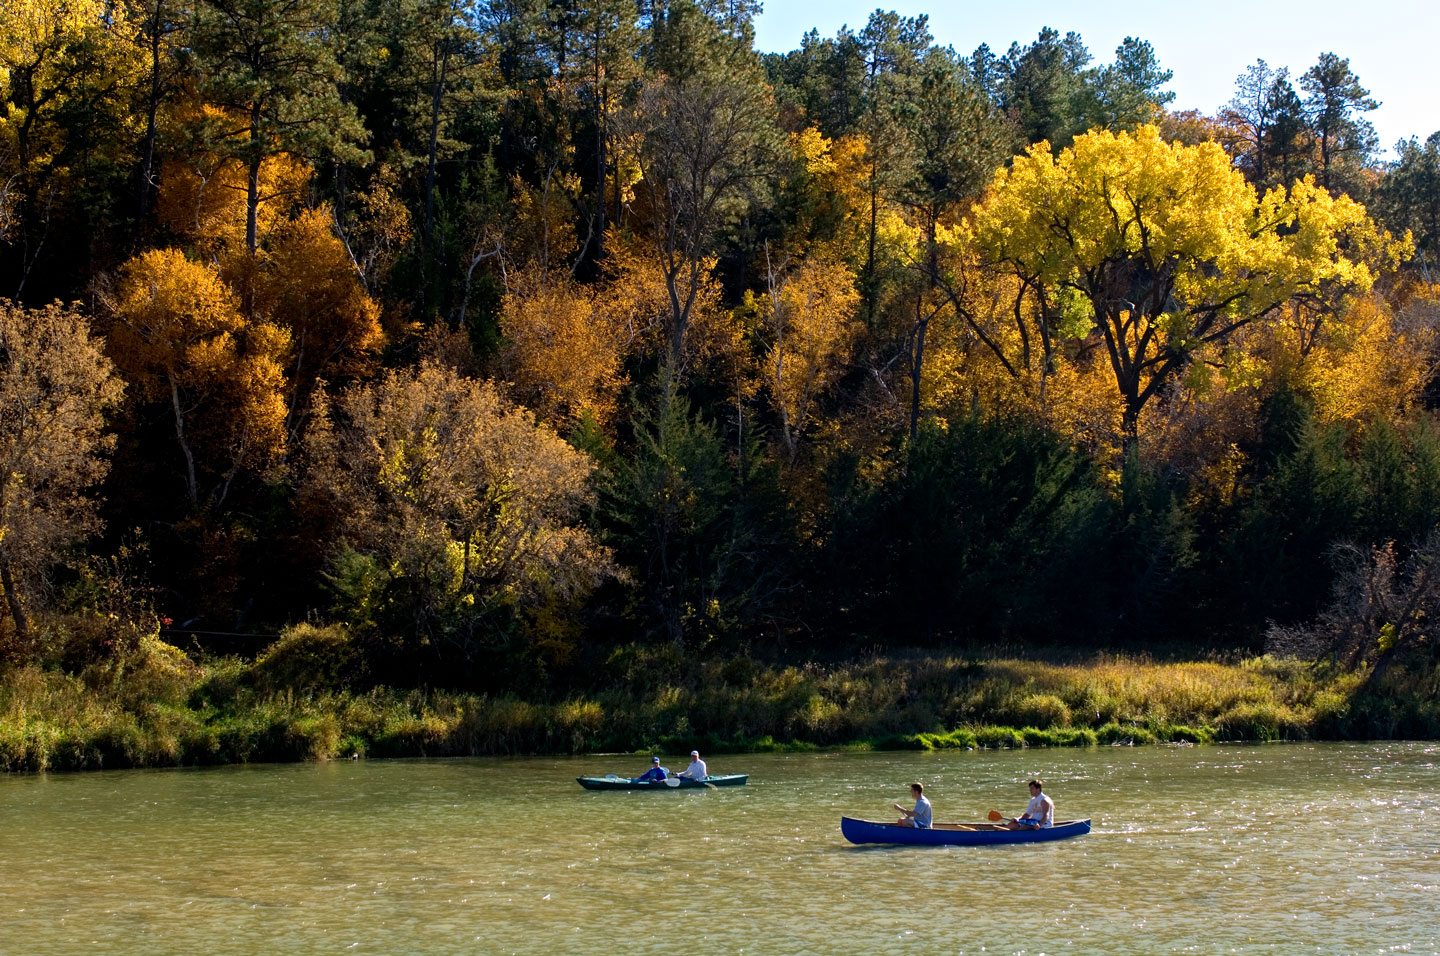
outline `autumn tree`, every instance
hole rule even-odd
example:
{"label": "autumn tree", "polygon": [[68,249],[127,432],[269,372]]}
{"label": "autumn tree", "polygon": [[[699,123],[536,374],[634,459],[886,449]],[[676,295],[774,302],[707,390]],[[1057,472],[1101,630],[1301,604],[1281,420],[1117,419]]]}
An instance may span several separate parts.
{"label": "autumn tree", "polygon": [[1048,313],[1084,324],[1103,346],[1123,409],[1124,445],[1134,445],[1142,410],[1203,351],[1217,352],[1240,330],[1298,299],[1339,298],[1344,292],[1368,290],[1384,243],[1361,206],[1304,182],[1258,197],[1215,143],[1189,147],[1162,142],[1155,127],[1144,127],[1135,134],[1096,132],[1080,137],[1057,157],[1037,147],[998,174],[990,192],[976,210],[976,237],[984,256],[1010,267],[1047,302]]}
{"label": "autumn tree", "polygon": [[73,217],[92,224],[114,198],[108,188],[113,170],[128,165],[131,120],[125,95],[133,65],[132,51],[107,21],[107,5],[96,0],[5,0],[0,3],[0,182],[0,218],[8,205],[13,219],[8,237],[0,231],[0,242],[8,241],[11,253],[0,260],[16,296],[27,291],[43,253],[58,247],[55,238]]}
{"label": "autumn tree", "polygon": [[363,286],[348,251],[336,234],[333,214],[327,205],[279,223],[264,250],[255,283],[256,313],[288,333],[289,347],[287,384],[291,395],[289,416],[292,432],[297,431],[314,387],[321,378],[336,380],[360,374],[374,357],[381,342],[380,307]]}
{"label": "autumn tree", "polygon": [[27,643],[29,632],[25,592],[62,548],[98,528],[98,500],[87,491],[105,475],[113,437],[105,433],[104,411],[118,400],[123,387],[90,331],[88,320],[76,310],[56,304],[33,311],[0,299],[0,583],[18,642]]}
{"label": "autumn tree", "polygon": [[108,352],[134,390],[135,397],[168,417],[176,448],[183,461],[181,473],[185,498],[193,512],[222,506],[237,476],[263,473],[281,457],[285,442],[284,359],[290,344],[288,333],[271,323],[244,318],[237,298],[213,266],[188,260],[177,250],[163,249],[147,252],[127,263],[106,303],[113,319],[108,335]]}
{"label": "autumn tree", "polygon": [[578,523],[587,500],[591,461],[525,412],[506,403],[492,385],[428,363],[416,369],[392,372],[374,383],[353,386],[319,402],[306,442],[309,471],[306,496],[331,517],[338,542],[368,560],[396,623],[413,635],[412,647],[439,658],[476,666],[478,651],[504,629],[507,616],[535,615],[552,606],[570,606],[614,571],[609,554]]}
{"label": "autumn tree", "polygon": [[625,379],[621,367],[628,338],[624,329],[594,291],[567,279],[549,283],[515,282],[504,297],[499,327],[504,340],[499,364],[513,395],[543,420],[557,427],[572,424],[587,414],[597,422],[607,421],[614,413],[619,390]]}
{"label": "autumn tree", "polygon": [[1008,126],[977,84],[970,81],[966,64],[945,50],[931,50],[922,63],[914,102],[915,114],[909,125],[913,167],[895,195],[897,200],[908,208],[921,236],[913,261],[925,281],[916,289],[915,318],[907,337],[911,383],[911,437],[918,432],[926,337],[937,310],[923,302],[923,290],[934,290],[938,271],[939,232],[962,200],[974,197],[1004,159],[1011,143]]}
{"label": "autumn tree", "polygon": [[843,263],[809,259],[793,268],[772,268],[763,316],[769,343],[764,365],[768,389],[779,416],[782,436],[790,462],[795,462],[801,439],[814,416],[816,402],[841,371],[851,344],[861,328],[856,315],[860,300],[851,271]]}

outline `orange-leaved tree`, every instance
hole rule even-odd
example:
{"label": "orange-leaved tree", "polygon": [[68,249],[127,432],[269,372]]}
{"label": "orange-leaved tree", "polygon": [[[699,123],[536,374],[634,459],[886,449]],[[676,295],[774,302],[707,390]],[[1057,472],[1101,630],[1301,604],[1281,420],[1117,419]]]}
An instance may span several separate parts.
{"label": "orange-leaved tree", "polygon": [[321,206],[277,223],[258,260],[255,287],[255,314],[288,331],[291,342],[289,360],[290,418],[292,434],[298,430],[317,380],[353,377],[366,371],[382,341],[379,304],[364,289],[354,261],[338,236],[330,207]]}
{"label": "orange-leaved tree", "polygon": [[121,269],[117,285],[106,301],[113,318],[108,337],[108,352],[134,390],[135,399],[167,409],[183,464],[183,484],[189,504],[194,510],[222,505],[235,478],[242,473],[263,473],[281,458],[285,443],[284,359],[290,347],[289,334],[272,323],[244,318],[234,295],[214,266],[190,260],[175,249],[156,249],[137,256]]}
{"label": "orange-leaved tree", "polygon": [[511,288],[503,298],[499,329],[506,340],[499,357],[500,368],[514,397],[545,421],[557,427],[572,423],[587,414],[601,424],[612,416],[625,378],[621,367],[629,337],[614,312],[604,308],[593,292],[567,278],[543,283],[512,275]]}

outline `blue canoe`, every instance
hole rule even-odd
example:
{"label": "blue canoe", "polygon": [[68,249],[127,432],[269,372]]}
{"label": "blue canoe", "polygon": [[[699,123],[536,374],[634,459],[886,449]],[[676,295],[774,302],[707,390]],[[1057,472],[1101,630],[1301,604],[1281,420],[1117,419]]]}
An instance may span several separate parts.
{"label": "blue canoe", "polygon": [[712,775],[705,778],[703,782],[684,778],[671,778],[672,781],[678,780],[678,786],[673,786],[666,782],[656,781],[635,782],[627,778],[614,776],[604,777],[576,777],[579,784],[588,790],[657,790],[704,789],[707,785],[715,787],[744,786],[748,780],[748,774],[733,774],[729,775]]}
{"label": "blue canoe", "polygon": [[890,823],[874,822],[842,817],[841,826],[842,833],[849,842],[856,844],[967,845],[979,845],[1025,843],[1060,840],[1089,833],[1091,829],[1090,820],[1060,822],[1049,828],[1012,830],[995,823],[937,824],[927,830]]}

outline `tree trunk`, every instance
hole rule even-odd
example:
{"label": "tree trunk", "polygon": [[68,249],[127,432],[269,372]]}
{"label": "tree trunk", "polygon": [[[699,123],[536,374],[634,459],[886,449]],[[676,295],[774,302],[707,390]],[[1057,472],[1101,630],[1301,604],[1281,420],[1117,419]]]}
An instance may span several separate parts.
{"label": "tree trunk", "polygon": [[[247,210],[246,233],[247,250],[253,260],[258,250],[258,207],[260,200],[260,171],[262,160],[260,138],[260,108],[258,102],[251,108],[251,118],[247,188]],[[246,306],[248,313],[250,304],[248,291]]]}
{"label": "tree trunk", "polygon": [[911,370],[912,386],[910,425],[910,439],[915,439],[918,435],[918,425],[920,417],[921,397],[921,381],[926,333],[929,319],[920,317],[922,308],[921,301],[917,298],[917,314],[916,337]]}
{"label": "tree trunk", "polygon": [[427,254],[430,249],[433,237],[434,211],[434,198],[438,151],[438,131],[448,59],[448,52],[439,51],[432,71],[431,108],[425,192],[425,216],[422,234],[422,251]]}
{"label": "tree trunk", "polygon": [[20,595],[15,584],[11,567],[8,561],[0,560],[0,584],[3,588],[11,615],[15,625],[17,639],[23,645],[28,644],[29,638],[29,630],[28,619],[24,610]]}
{"label": "tree trunk", "polygon": [[603,91],[599,80],[599,52],[597,39],[596,60],[597,65],[596,74],[596,152],[597,200],[595,206],[595,224],[593,242],[592,262],[597,272],[604,253],[604,233],[606,222],[606,187],[607,173],[605,129],[604,125],[606,92]]}
{"label": "tree trunk", "polygon": [[184,415],[181,404],[178,386],[172,377],[169,383],[171,391],[172,407],[175,418],[175,433],[186,462],[186,489],[193,510],[199,507],[198,482],[193,454],[188,444],[184,430]]}
{"label": "tree trunk", "polygon": [[147,216],[150,208],[157,129],[158,106],[161,94],[160,63],[160,4],[157,0],[150,41],[151,67],[150,92],[147,104],[147,120],[140,176],[138,204],[139,215],[142,220]]}

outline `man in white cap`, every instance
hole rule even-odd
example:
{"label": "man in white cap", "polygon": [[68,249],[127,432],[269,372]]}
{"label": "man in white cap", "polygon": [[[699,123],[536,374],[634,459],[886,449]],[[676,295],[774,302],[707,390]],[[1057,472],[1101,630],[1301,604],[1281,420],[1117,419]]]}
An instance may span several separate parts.
{"label": "man in white cap", "polygon": [[705,762],[701,759],[698,751],[692,750],[690,755],[691,761],[687,769],[676,775],[681,778],[685,778],[697,781],[703,781],[708,775],[708,771]]}

